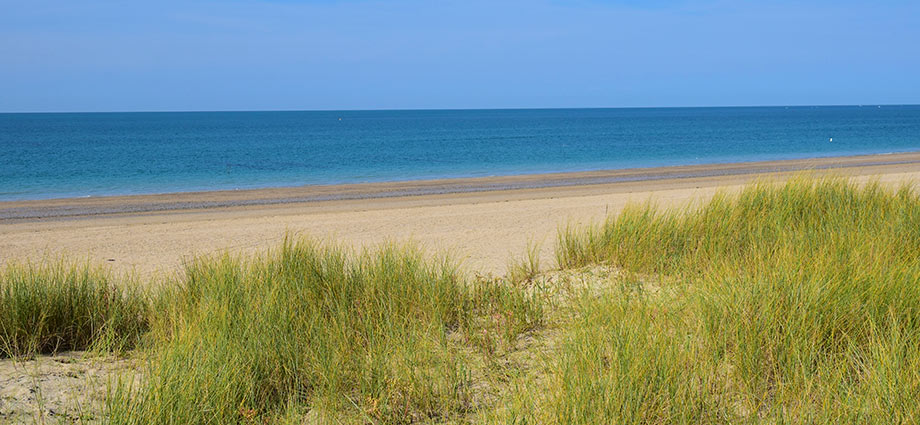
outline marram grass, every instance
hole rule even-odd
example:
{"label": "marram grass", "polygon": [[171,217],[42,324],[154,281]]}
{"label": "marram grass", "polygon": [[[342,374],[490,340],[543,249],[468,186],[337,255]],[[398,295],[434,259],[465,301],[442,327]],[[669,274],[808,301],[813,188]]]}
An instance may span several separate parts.
{"label": "marram grass", "polygon": [[545,422],[588,423],[904,423],[916,419],[920,411],[920,201],[907,185],[896,191],[874,184],[860,186],[842,179],[813,180],[801,178],[782,185],[756,184],[735,195],[720,195],[698,210],[664,211],[648,205],[634,206],[598,227],[560,231],[557,259],[565,268],[603,262],[637,273],[647,283],[629,291],[615,290],[598,299],[583,299],[579,322],[570,333],[558,360],[550,397],[538,418]]}
{"label": "marram grass", "polygon": [[[281,249],[263,258],[240,260],[227,257],[200,261],[188,267],[186,278],[170,297],[172,301],[153,331],[156,341],[142,387],[119,386],[110,396],[108,414],[110,423],[205,423],[276,422],[308,412],[317,420],[337,422],[405,423],[455,420],[474,409],[470,351],[484,344],[479,335],[492,333],[496,339],[513,338],[539,321],[540,312],[531,298],[507,285],[468,282],[450,263],[427,260],[416,251],[393,245],[355,255],[333,246],[304,241],[286,241]],[[505,317],[500,328],[491,329],[479,324],[478,315]]]}
{"label": "marram grass", "polygon": [[[112,350],[137,346],[146,363],[139,376],[112,382],[102,418],[106,423],[511,423],[515,424],[750,423],[910,423],[920,416],[920,199],[908,185],[896,190],[877,184],[858,185],[846,180],[800,178],[785,184],[755,184],[736,194],[720,194],[702,206],[669,212],[647,204],[629,207],[600,226],[562,229],[557,246],[557,263],[582,286],[569,282],[550,289],[532,247],[505,279],[469,279],[448,261],[433,260],[408,247],[388,245],[358,254],[329,244],[288,240],[277,250],[254,258],[203,258],[189,265],[183,278],[157,288],[152,296],[128,290],[99,269],[64,266],[7,266],[0,274],[0,356],[15,356],[94,347]],[[589,267],[617,271],[600,279]]]}
{"label": "marram grass", "polygon": [[132,348],[148,328],[148,304],[144,294],[139,291],[137,285],[116,285],[110,275],[101,269],[88,266],[66,265],[60,262],[46,265],[12,264],[0,269],[0,357],[26,356],[59,351],[95,348],[106,350],[123,350]]}

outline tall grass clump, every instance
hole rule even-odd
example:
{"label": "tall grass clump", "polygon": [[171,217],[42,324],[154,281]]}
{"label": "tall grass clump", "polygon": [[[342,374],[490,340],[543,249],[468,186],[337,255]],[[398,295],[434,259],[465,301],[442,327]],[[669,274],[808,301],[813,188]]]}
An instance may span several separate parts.
{"label": "tall grass clump", "polygon": [[508,279],[513,283],[517,284],[532,281],[540,272],[540,245],[530,242],[527,246],[526,252],[521,259],[511,261],[508,267]]}
{"label": "tall grass clump", "polygon": [[548,414],[537,416],[536,423],[584,424],[589,423],[636,424],[657,423],[718,423],[728,417],[725,404],[711,397],[718,384],[712,369],[708,364],[699,362],[701,347],[691,338],[686,337],[690,328],[676,299],[657,299],[619,287],[597,296],[581,295],[577,301],[577,317],[563,342],[557,359],[556,372],[546,390],[550,394]]}
{"label": "tall grass clump", "polygon": [[[894,191],[875,183],[860,186],[847,180],[799,178],[782,185],[755,184],[734,195],[721,194],[699,209],[666,212],[647,205],[630,207],[598,228],[566,229],[560,233],[557,257],[564,268],[603,262],[655,279],[660,287],[653,299],[654,320],[644,320],[650,310],[642,306],[621,314],[622,299],[601,304],[610,314],[601,316],[582,331],[616,336],[611,338],[573,336],[559,369],[578,377],[583,369],[615,384],[590,393],[598,384],[590,380],[571,381],[554,395],[554,412],[590,412],[573,422],[598,423],[602,417],[589,414],[602,411],[634,412],[637,404],[614,394],[622,379],[639,379],[626,388],[644,400],[654,400],[623,420],[654,417],[655,422],[697,421],[695,405],[721,415],[704,421],[901,423],[914,417],[920,393],[920,251],[920,199],[908,185]],[[598,397],[614,400],[615,406],[594,407]],[[641,370],[623,371],[624,365],[641,364]],[[597,361],[599,353],[611,352],[606,361]],[[602,317],[617,317],[615,323],[605,323]],[[680,311],[680,320],[667,319]]]}
{"label": "tall grass clump", "polygon": [[20,264],[7,265],[0,272],[0,357],[28,356],[59,351],[88,349],[93,347],[112,350],[130,349],[146,331],[148,326],[148,304],[145,296],[136,286],[115,284],[111,276],[104,270],[87,266],[68,265],[61,262],[40,266]]}
{"label": "tall grass clump", "polygon": [[[216,423],[279,422],[309,414],[326,421],[400,423],[457,418],[471,409],[471,381],[468,363],[457,342],[466,327],[471,326],[477,298],[485,295],[467,282],[450,263],[427,260],[414,249],[392,246],[356,254],[332,246],[306,241],[286,241],[280,250],[261,258],[242,260],[230,258],[204,259],[188,266],[185,278],[167,298],[171,300],[152,333],[157,342],[141,387],[119,386],[109,397],[108,415],[112,423]],[[505,296],[499,307],[514,312],[517,304],[528,300]]]}

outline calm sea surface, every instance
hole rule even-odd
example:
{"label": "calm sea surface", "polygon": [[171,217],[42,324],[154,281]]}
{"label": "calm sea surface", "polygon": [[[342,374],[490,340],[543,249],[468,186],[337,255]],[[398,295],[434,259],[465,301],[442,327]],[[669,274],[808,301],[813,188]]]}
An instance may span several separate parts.
{"label": "calm sea surface", "polygon": [[856,106],[848,107],[787,107],[717,108],[381,111],[305,112],[84,113],[72,114],[0,114],[0,200],[111,195],[463,177],[748,161],[920,150],[920,106]]}

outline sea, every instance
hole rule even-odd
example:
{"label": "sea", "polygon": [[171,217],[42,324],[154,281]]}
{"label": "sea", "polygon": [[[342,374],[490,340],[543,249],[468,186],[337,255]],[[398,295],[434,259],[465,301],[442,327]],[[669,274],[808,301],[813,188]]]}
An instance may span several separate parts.
{"label": "sea", "polygon": [[199,191],[491,176],[771,160],[920,151],[920,106],[863,105],[855,106],[566,109],[329,111],[96,113],[0,113],[0,201]]}

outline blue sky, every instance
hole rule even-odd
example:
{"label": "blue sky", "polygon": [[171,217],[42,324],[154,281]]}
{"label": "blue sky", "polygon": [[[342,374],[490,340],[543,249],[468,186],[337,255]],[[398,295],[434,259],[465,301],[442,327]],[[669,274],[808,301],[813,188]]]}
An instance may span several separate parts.
{"label": "blue sky", "polygon": [[0,111],[104,111],[584,107],[920,103],[920,1],[840,1],[540,0],[521,1],[355,0],[249,0],[136,2],[132,1],[14,1],[0,0]]}

